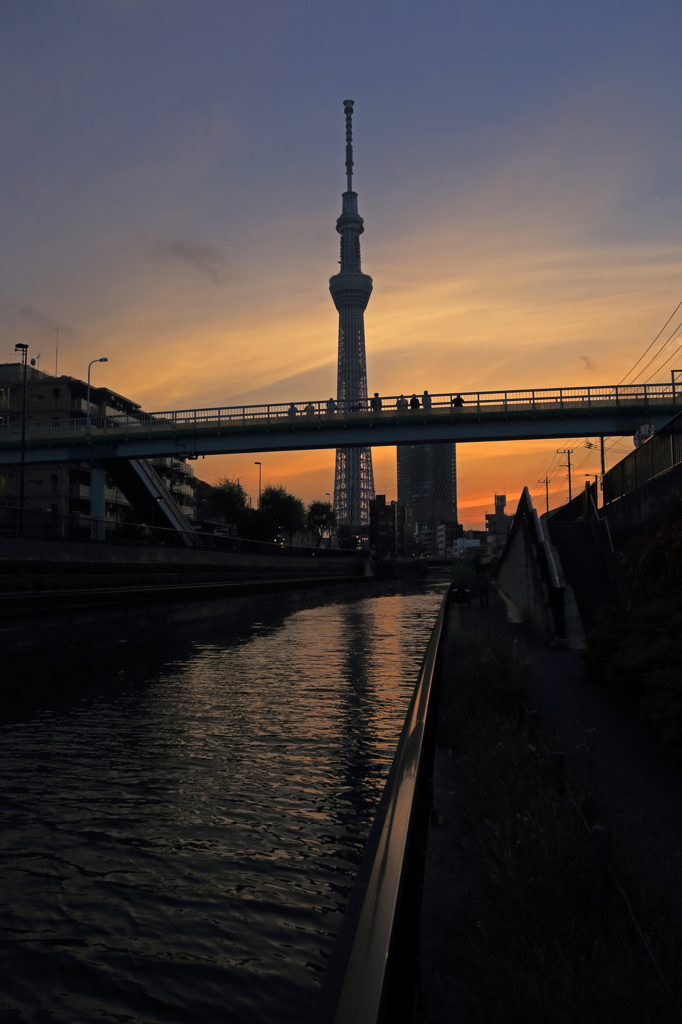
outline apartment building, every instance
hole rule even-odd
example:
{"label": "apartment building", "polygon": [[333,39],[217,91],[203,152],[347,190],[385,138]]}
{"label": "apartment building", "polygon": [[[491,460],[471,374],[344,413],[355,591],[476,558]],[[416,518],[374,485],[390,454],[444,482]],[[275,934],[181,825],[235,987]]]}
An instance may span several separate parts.
{"label": "apartment building", "polygon": [[[63,515],[88,515],[90,511],[90,467],[88,463],[50,464],[27,463],[24,472],[24,509],[31,511],[45,511]],[[68,420],[85,422],[87,415],[87,383],[66,375],[57,377],[29,365],[26,369],[26,424]],[[194,517],[196,507],[195,494],[196,483],[192,468],[183,458],[159,458],[150,461],[186,517]],[[21,363],[0,364],[0,427],[5,424],[21,425],[22,420],[24,377],[24,368]],[[140,405],[106,388],[90,386],[90,415],[94,419],[124,414],[135,415],[141,412]],[[138,517],[112,479],[107,476],[105,494],[106,518],[114,522],[137,522]],[[0,504],[17,507],[20,500],[20,469],[17,465],[5,466],[0,465]]]}

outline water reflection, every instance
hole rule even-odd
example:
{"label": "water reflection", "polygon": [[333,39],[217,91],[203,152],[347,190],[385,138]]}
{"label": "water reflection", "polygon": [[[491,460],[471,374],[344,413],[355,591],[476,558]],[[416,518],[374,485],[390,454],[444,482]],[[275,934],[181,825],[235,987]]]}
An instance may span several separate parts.
{"label": "water reflection", "polygon": [[442,593],[432,590],[303,609],[283,619],[281,611],[254,623],[215,622],[199,636],[161,636],[154,647],[142,642],[95,646],[17,665],[4,703],[0,745],[0,784],[5,850],[0,876],[7,899],[2,938],[12,957],[12,973],[5,983],[5,1007],[29,1021],[127,1020],[132,1022],[299,1021],[304,1017],[334,934]]}

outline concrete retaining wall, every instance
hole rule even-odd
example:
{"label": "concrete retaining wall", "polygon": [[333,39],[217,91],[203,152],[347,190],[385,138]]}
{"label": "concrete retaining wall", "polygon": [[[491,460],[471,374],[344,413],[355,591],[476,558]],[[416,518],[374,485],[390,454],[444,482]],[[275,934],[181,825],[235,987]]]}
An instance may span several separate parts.
{"label": "concrete retaining wall", "polygon": [[599,514],[607,520],[614,547],[621,547],[632,534],[643,527],[656,526],[660,521],[668,498],[682,498],[682,465],[678,465],[669,471],[640,486],[611,503],[603,506]]}
{"label": "concrete retaining wall", "polygon": [[349,552],[345,558],[337,551],[331,553],[322,548],[307,550],[305,554],[287,554],[283,548],[282,553],[265,554],[246,552],[230,552],[177,548],[141,547],[132,545],[102,544],[15,538],[0,538],[0,561],[58,563],[62,565],[92,564],[107,565],[129,565],[155,567],[242,567],[275,566],[284,569],[304,568],[309,571],[318,567],[337,571],[340,566],[345,572],[353,562],[362,556],[362,552]]}
{"label": "concrete retaining wall", "polygon": [[544,636],[552,636],[555,632],[555,625],[549,606],[549,597],[547,585],[541,580],[537,559],[536,547],[530,535],[528,524],[525,518],[517,515],[516,528],[511,531],[496,579],[497,585],[509,598],[520,611],[525,621],[530,621]]}

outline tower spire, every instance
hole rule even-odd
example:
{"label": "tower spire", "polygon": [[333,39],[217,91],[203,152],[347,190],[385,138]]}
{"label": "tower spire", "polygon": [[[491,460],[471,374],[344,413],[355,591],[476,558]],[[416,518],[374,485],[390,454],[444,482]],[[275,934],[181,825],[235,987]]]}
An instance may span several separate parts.
{"label": "tower spire", "polygon": [[[364,328],[364,312],[372,291],[372,279],[361,271],[360,235],[364,232],[364,223],[358,212],[357,195],[352,189],[353,157],[352,128],[353,100],[344,100],[346,127],[346,189],[342,197],[342,212],[336,223],[336,229],[340,236],[340,271],[329,280],[330,292],[339,314],[337,397],[339,409],[350,413],[367,408],[367,381]],[[334,500],[339,522],[359,527],[369,523],[369,502],[374,496],[371,448],[361,448],[338,448],[336,454]]]}
{"label": "tower spire", "polygon": [[344,100],[344,108],[346,119],[346,164],[347,186],[347,192],[352,192],[353,155],[352,134],[352,120],[354,100]]}

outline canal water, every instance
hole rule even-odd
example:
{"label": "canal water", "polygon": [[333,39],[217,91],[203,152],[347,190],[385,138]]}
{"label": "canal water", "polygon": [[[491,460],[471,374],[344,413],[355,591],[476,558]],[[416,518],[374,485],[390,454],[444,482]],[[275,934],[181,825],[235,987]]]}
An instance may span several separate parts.
{"label": "canal water", "polygon": [[236,626],[217,617],[199,630],[80,647],[4,665],[0,735],[0,809],[2,813],[0,1021],[151,1024],[207,1024],[305,1022],[319,986],[444,591],[435,584],[274,614]]}

